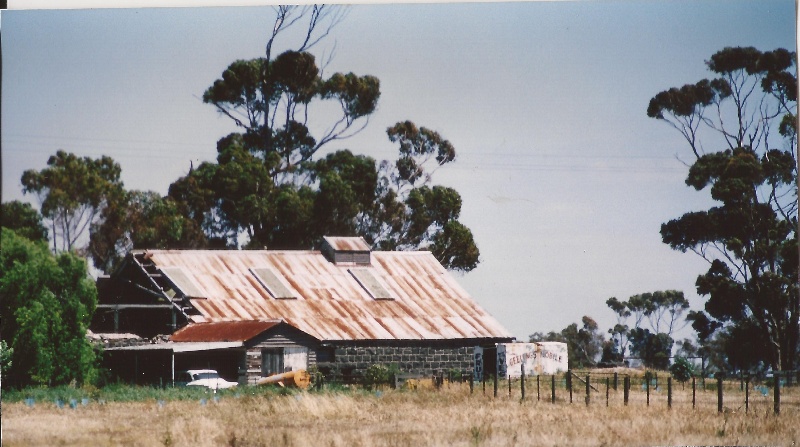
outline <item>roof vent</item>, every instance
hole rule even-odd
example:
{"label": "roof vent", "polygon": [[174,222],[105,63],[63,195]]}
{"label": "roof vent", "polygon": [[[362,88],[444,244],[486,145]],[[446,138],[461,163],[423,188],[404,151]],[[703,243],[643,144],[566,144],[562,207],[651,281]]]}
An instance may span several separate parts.
{"label": "roof vent", "polygon": [[321,251],[324,256],[331,262],[337,265],[371,265],[370,254],[371,248],[362,237],[339,237],[325,236]]}

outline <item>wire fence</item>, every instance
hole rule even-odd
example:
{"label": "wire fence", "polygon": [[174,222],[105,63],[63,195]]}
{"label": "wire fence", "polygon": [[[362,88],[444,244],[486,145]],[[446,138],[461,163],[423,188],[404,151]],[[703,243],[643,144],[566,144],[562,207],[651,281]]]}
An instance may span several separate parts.
{"label": "wire fence", "polygon": [[786,410],[800,412],[800,371],[783,371],[766,378],[743,374],[738,377],[718,377],[710,378],[692,377],[687,381],[679,382],[667,374],[647,371],[643,374],[587,371],[568,371],[561,374],[499,378],[489,377],[477,384],[471,382],[469,391],[497,398],[511,398],[549,402],[554,404],[565,403],[573,404],[580,403],[590,406],[658,406],[677,409],[684,408],[714,410],[721,412],[770,412],[778,414]]}

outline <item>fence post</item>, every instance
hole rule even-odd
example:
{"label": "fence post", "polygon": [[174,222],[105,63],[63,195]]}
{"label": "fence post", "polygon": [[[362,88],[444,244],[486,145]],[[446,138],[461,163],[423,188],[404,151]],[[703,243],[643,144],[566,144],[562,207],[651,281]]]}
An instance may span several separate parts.
{"label": "fence post", "polygon": [[474,374],[471,374],[470,377],[470,383],[469,381],[470,389],[470,394],[472,395],[474,391]]}
{"label": "fence post", "polygon": [[540,376],[538,375],[536,376],[537,384],[537,401],[540,401]]}
{"label": "fence post", "polygon": [[745,383],[745,404],[746,414],[749,410],[749,388],[750,378],[749,375]]}
{"label": "fence post", "polygon": [[616,372],[614,372],[614,378],[613,387],[616,392],[618,388],[618,373]]}
{"label": "fence post", "polygon": [[645,381],[646,393],[646,402],[648,407],[649,407],[650,401],[650,381],[647,372],[645,372],[645,378],[644,376]]}
{"label": "fence post", "polygon": [[696,403],[696,377],[693,376],[692,379],[692,407],[694,410]]}
{"label": "fence post", "polygon": [[525,367],[523,362],[521,365],[521,400],[525,400]]}
{"label": "fence post", "polygon": [[512,393],[512,386],[510,373],[507,378],[508,382],[508,394],[509,398],[511,397]]}
{"label": "fence post", "polygon": [[672,378],[668,376],[667,380],[668,396],[668,408],[671,409],[672,407]]}
{"label": "fence post", "polygon": [[494,384],[493,395],[495,399],[498,395],[498,387],[499,383],[498,382],[499,380],[497,372],[494,375],[494,377],[493,386]]}
{"label": "fence post", "polygon": [[572,379],[572,371],[568,369],[566,379],[566,384],[569,391],[569,400],[570,404],[571,404],[573,400]]}
{"label": "fence post", "polygon": [[628,404],[629,398],[630,380],[630,376],[625,375],[623,383],[624,399],[624,405],[627,406]]}
{"label": "fence post", "polygon": [[740,391],[744,391],[744,372],[742,371],[740,371]]}
{"label": "fence post", "polygon": [[589,406],[590,402],[590,376],[588,373],[586,376],[586,394],[585,401],[587,406]]}
{"label": "fence post", "polygon": [[485,370],[482,376],[482,382],[483,394],[485,397],[486,393],[486,373]]}
{"label": "fence post", "polygon": [[718,374],[717,378],[717,382],[718,412],[721,413],[723,412],[723,385],[722,376]]}
{"label": "fence post", "polygon": [[[609,404],[609,396],[610,378],[608,377],[606,377],[606,405],[608,408]],[[616,372],[615,375],[616,377]]]}
{"label": "fence post", "polygon": [[551,385],[552,403],[555,404],[556,400],[556,385],[555,374],[551,376],[552,383]]}
{"label": "fence post", "polygon": [[773,375],[774,385],[774,414],[779,415],[780,413],[780,377],[778,373],[774,371]]}

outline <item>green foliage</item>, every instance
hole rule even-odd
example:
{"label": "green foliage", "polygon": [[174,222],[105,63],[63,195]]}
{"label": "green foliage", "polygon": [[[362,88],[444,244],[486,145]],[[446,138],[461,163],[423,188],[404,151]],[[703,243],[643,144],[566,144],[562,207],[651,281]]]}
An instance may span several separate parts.
{"label": "green foliage", "polygon": [[86,157],[81,158],[71,153],[59,151],[55,155],[50,157],[47,163],[48,167],[40,171],[28,170],[23,173],[21,180],[24,192],[37,194],[41,202],[41,212],[52,229],[52,242],[55,250],[66,251],[79,247],[78,242],[86,233],[91,225],[97,220],[108,203],[119,200],[123,192],[120,176],[121,167],[106,155],[96,160]]}
{"label": "green foliage", "polygon": [[[684,297],[683,292],[676,290],[666,290],[639,294],[631,296],[627,301],[621,301],[615,297],[606,300],[606,304],[617,316],[617,323],[608,331],[614,346],[608,346],[604,352],[604,358],[609,359],[623,357],[628,349],[640,357],[653,350],[659,357],[657,364],[662,365],[668,360],[672,344],[672,334],[680,317],[689,307],[689,301]],[[626,324],[629,317],[633,317],[633,328]],[[654,360],[651,355],[644,363],[651,365]],[[661,337],[654,346],[653,336]],[[645,321],[652,331],[643,328]]]}
{"label": "green foliage", "polygon": [[96,305],[97,294],[94,282],[87,275],[86,262],[72,253],[64,253],[54,257],[43,243],[32,242],[16,235],[13,230],[2,229],[2,250],[0,254],[0,295],[2,302],[0,309],[2,340],[13,350],[6,383],[17,385],[42,384],[52,385],[68,383],[74,380],[79,383],[90,382],[96,378],[95,353],[86,338],[86,330]]}
{"label": "green foliage", "polygon": [[[712,56],[707,65],[717,78],[658,93],[649,103],[648,116],[664,121],[683,135],[696,158],[689,170],[686,184],[699,191],[707,189],[718,205],[707,210],[690,212],[661,226],[662,241],[674,249],[682,251],[690,250],[708,260],[709,270],[698,277],[696,283],[698,293],[708,297],[704,312],[690,313],[689,318],[701,342],[709,349],[713,333],[725,325],[753,328],[763,343],[761,352],[768,352],[773,368],[793,369],[796,364],[800,331],[800,302],[797,284],[798,258],[797,240],[796,123],[797,84],[793,70],[795,54],[784,49],[762,52],[751,47],[723,49]],[[727,145],[714,152],[704,142],[708,134]],[[736,363],[753,363],[757,358],[740,359]]]}
{"label": "green foliage", "polygon": [[5,340],[0,340],[0,376],[6,376],[12,364],[13,348],[10,347]]}
{"label": "green foliage", "polygon": [[693,366],[686,358],[682,357],[676,357],[673,362],[669,369],[673,377],[678,381],[682,383],[688,381],[694,374],[694,370]]}
{"label": "green foliage", "polygon": [[[271,58],[272,43],[288,23],[308,19],[308,37],[320,30],[320,19],[336,17],[326,6],[309,9],[278,7],[273,33],[268,42],[266,58],[234,61],[204,94],[203,100],[234,121],[243,130],[218,141],[217,163],[205,163],[171,185],[169,195],[204,234],[210,245],[240,248],[307,249],[317,247],[325,235],[361,236],[378,250],[429,250],[449,269],[467,271],[477,267],[480,254],[471,231],[458,221],[462,199],[454,189],[428,185],[436,168],[455,160],[456,152],[452,144],[435,131],[404,120],[386,130],[389,140],[400,145],[396,162],[382,162],[344,150],[335,151],[320,159],[314,157],[327,144],[350,137],[364,128],[380,97],[380,82],[374,76],[336,73],[325,80],[314,56],[306,50],[317,40],[306,40],[296,48]],[[339,104],[338,118],[329,123],[309,123],[310,111],[323,101]]]}
{"label": "green foliage", "polygon": [[28,239],[32,241],[48,241],[48,232],[42,222],[42,215],[37,211],[28,203],[17,201],[12,201],[0,204],[0,223],[3,228],[7,228],[13,230],[20,236]]}
{"label": "green foliage", "polygon": [[149,248],[167,249],[180,248],[201,248],[206,246],[205,236],[195,221],[185,216],[185,208],[170,197],[162,197],[156,192],[128,191],[116,201],[108,203],[102,214],[102,221],[92,224],[90,233],[89,254],[95,266],[108,273],[112,272],[130,250]]}
{"label": "green foliage", "polygon": [[597,323],[591,317],[585,316],[582,319],[582,327],[579,328],[576,323],[571,324],[559,332],[551,331],[546,334],[541,332],[537,332],[529,336],[529,342],[555,341],[567,344],[570,368],[581,368],[595,366],[601,353],[604,341],[602,334],[600,334]]}
{"label": "green foliage", "polygon": [[636,328],[629,332],[630,344],[631,353],[642,359],[645,366],[660,369],[666,369],[669,365],[669,359],[674,341],[667,333],[659,333],[655,334],[646,329]]}
{"label": "green foliage", "polygon": [[374,388],[381,385],[387,385],[392,383],[395,376],[399,371],[398,367],[394,365],[373,364],[368,367],[364,373],[363,382],[364,386],[370,388]]}

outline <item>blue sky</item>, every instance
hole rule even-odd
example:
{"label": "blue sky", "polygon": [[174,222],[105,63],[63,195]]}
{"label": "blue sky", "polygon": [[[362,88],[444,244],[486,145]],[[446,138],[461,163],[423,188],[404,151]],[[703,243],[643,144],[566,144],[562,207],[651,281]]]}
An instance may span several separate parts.
{"label": "blue sky", "polygon": [[[432,181],[456,188],[463,197],[462,221],[471,228],[482,253],[479,268],[457,278],[475,299],[521,340],[534,331],[559,330],[589,314],[605,329],[615,321],[604,300],[663,289],[683,290],[697,310],[704,302],[694,293],[694,278],[706,268],[703,261],[691,254],[676,253],[660,242],[660,223],[711,204],[707,197],[688,188],[683,182],[690,153],[680,136],[666,125],[645,116],[648,100],[660,91],[710,76],[703,62],[725,46],[754,46],[764,51],[780,47],[796,50],[795,6],[793,1],[638,1],[355,5],[330,38],[313,50],[319,58],[335,49],[335,57],[325,71],[376,75],[381,81],[381,101],[365,132],[327,149],[346,148],[381,159],[394,159],[397,149],[386,139],[385,128],[406,119],[438,131],[456,146],[458,161],[437,171]],[[199,97],[233,60],[261,57],[272,20],[271,7],[231,7],[223,8],[184,8],[3,11],[2,16],[2,200],[37,200],[22,194],[19,179],[24,169],[41,169],[59,148],[84,156],[110,155],[122,165],[125,187],[166,193],[170,183],[187,172],[191,163],[214,159],[216,140],[237,129]],[[294,41],[287,34],[277,50]]]}

